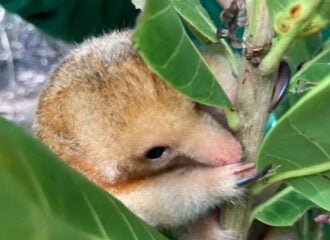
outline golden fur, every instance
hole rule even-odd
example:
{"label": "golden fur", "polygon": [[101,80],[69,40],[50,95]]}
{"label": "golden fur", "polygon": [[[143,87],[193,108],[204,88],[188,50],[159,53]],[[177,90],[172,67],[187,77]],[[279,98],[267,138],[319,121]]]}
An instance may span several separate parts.
{"label": "golden fur", "polygon": [[[140,217],[156,227],[172,229],[194,222],[203,221],[208,212],[223,200],[227,200],[240,195],[241,190],[234,187],[239,177],[236,173],[242,170],[242,165],[235,165],[241,158],[241,146],[230,133],[197,105],[168,86],[149,70],[130,43],[130,31],[109,34],[85,42],[62,62],[53,73],[41,95],[34,128],[37,136],[66,162],[115,196]],[[156,146],[166,146],[167,150],[159,159],[153,160],[145,158],[146,151]],[[232,78],[225,87],[233,99]],[[221,70],[219,64],[211,64],[217,71]],[[189,240],[189,230],[181,237]],[[203,239],[195,232],[196,239]],[[207,56],[210,62],[214,62],[211,56]],[[222,232],[218,227],[215,231]],[[213,228],[215,223],[209,224]]]}

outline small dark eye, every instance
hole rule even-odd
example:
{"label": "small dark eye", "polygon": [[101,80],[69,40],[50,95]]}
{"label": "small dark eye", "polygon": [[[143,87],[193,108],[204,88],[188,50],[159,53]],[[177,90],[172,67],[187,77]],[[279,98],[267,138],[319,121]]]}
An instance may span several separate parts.
{"label": "small dark eye", "polygon": [[161,157],[162,157],[164,153],[165,153],[168,148],[169,147],[163,146],[158,146],[151,148],[148,152],[147,150],[146,156],[145,154],[146,158],[153,160]]}

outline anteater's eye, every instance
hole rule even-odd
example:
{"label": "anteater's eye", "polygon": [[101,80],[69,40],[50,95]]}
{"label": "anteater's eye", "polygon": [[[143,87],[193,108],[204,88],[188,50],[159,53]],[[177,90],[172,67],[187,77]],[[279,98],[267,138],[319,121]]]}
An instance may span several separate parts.
{"label": "anteater's eye", "polygon": [[145,157],[151,160],[153,160],[157,159],[161,157],[168,151],[169,147],[165,146],[157,146],[152,148],[146,152]]}

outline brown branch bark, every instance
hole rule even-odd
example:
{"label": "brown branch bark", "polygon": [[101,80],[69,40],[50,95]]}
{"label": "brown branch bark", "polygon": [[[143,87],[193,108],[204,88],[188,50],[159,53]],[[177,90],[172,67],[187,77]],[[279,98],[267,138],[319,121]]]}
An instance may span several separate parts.
{"label": "brown branch bark", "polygon": [[[237,108],[240,118],[241,125],[237,137],[240,141],[244,150],[244,162],[255,162],[257,157],[258,150],[264,135],[264,129],[268,116],[268,111],[271,99],[274,83],[274,74],[266,76],[262,76],[257,67],[248,60],[244,54],[241,63],[241,67],[238,79]],[[265,0],[251,0],[247,2],[248,25],[243,36],[246,44],[246,53],[254,49],[258,49],[263,46],[267,46],[271,40],[271,31],[266,4]],[[235,235],[234,240],[241,240],[247,239],[251,222],[249,218],[253,201],[253,199],[247,191],[246,197],[235,205],[228,204],[222,208],[221,221],[221,226],[225,229],[231,230]]]}

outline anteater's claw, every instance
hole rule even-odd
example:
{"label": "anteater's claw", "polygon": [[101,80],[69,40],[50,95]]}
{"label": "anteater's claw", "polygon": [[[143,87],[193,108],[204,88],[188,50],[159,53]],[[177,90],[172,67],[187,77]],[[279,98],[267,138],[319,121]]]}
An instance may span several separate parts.
{"label": "anteater's claw", "polygon": [[245,186],[247,185],[255,182],[262,178],[269,173],[269,172],[272,167],[272,165],[268,165],[261,170],[255,174],[251,176],[249,176],[245,178],[243,178],[236,183],[236,186],[239,187]]}

